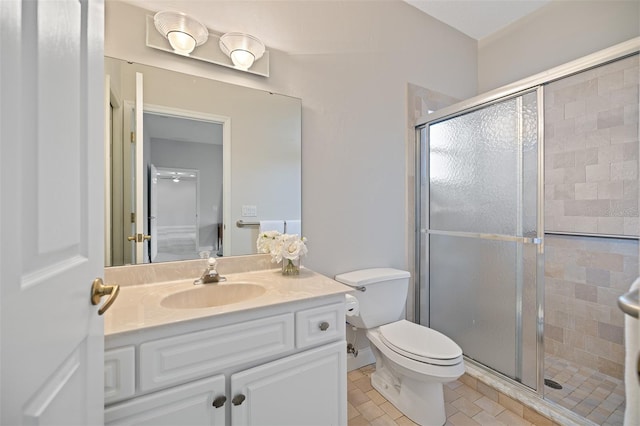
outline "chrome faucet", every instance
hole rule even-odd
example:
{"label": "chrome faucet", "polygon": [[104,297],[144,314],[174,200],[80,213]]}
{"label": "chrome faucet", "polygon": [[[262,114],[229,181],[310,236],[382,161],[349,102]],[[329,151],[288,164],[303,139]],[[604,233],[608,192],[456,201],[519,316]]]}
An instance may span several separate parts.
{"label": "chrome faucet", "polygon": [[208,266],[199,279],[195,280],[193,284],[196,285],[213,283],[217,283],[221,281],[225,281],[227,278],[220,276],[216,269],[217,262],[215,258],[209,256],[208,262]]}

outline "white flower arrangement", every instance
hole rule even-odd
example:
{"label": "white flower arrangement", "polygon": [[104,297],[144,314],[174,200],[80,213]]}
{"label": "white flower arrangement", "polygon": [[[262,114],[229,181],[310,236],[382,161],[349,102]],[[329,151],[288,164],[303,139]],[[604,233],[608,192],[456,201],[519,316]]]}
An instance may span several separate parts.
{"label": "white flower arrangement", "polygon": [[277,231],[267,231],[259,234],[257,241],[257,249],[259,253],[267,253],[271,255],[272,263],[280,263],[283,259],[296,260],[300,257],[307,254],[306,239],[296,234],[283,234]]}

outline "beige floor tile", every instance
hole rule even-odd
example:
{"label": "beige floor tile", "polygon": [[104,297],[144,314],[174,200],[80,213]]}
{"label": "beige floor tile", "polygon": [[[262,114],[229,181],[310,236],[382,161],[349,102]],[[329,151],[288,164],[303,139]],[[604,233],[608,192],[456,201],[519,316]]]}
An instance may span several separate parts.
{"label": "beige floor tile", "polygon": [[476,426],[480,424],[462,412],[459,412],[447,419],[447,423],[449,423],[455,426]]}
{"label": "beige floor tile", "polygon": [[407,417],[405,416],[404,416],[397,419],[395,421],[398,426],[418,426],[417,424]]}
{"label": "beige floor tile", "polygon": [[463,397],[468,400],[473,402],[474,401],[480,399],[484,395],[479,392],[465,385],[456,388],[455,392],[456,392]]}
{"label": "beige floor tile", "polygon": [[445,386],[443,389],[444,397],[445,402],[452,402],[461,397],[459,393],[454,390],[450,389]]}
{"label": "beige floor tile", "polygon": [[486,412],[492,416],[496,416],[506,408],[504,407],[493,400],[486,396],[485,396],[473,402],[481,408]]}
{"label": "beige floor tile", "polygon": [[467,416],[472,417],[482,411],[482,409],[474,403],[463,397],[455,401],[450,404],[455,407],[460,411],[467,415]]}
{"label": "beige floor tile", "polygon": [[449,382],[445,384],[445,387],[447,387],[454,390],[460,386],[464,385],[463,384],[460,380],[454,380],[456,381]]}
{"label": "beige floor tile", "polygon": [[531,423],[509,410],[505,410],[495,417],[500,421],[510,426],[531,426]]}
{"label": "beige floor tile", "polygon": [[347,396],[347,400],[355,407],[356,407],[366,402],[370,401],[369,397],[363,392],[359,389],[356,389],[352,391],[348,391]]}
{"label": "beige floor tile", "polygon": [[396,419],[402,417],[403,415],[394,405],[387,401],[382,404],[379,405],[382,410],[390,417],[395,420]]}
{"label": "beige floor tile", "polygon": [[[534,426],[529,421],[507,409],[504,404],[498,404],[489,397],[472,389],[456,380],[451,387],[449,382],[444,387],[445,405],[447,420],[445,425],[452,426],[480,425],[495,426]],[[349,383],[353,384],[348,393],[348,426],[418,426],[405,416],[376,390],[372,388],[366,392],[362,390],[368,388],[362,384],[369,382],[369,375],[375,370],[375,366],[368,366],[366,370],[360,369],[361,375],[351,374]],[[620,426],[621,420],[617,423],[619,416],[615,412],[603,425]],[[624,403],[620,396],[612,395],[612,399],[607,401],[610,405]],[[504,400],[517,408],[523,409],[521,404],[509,398],[505,400],[502,394]],[[604,408],[596,408],[599,414],[605,414]]]}
{"label": "beige floor tile", "polygon": [[357,406],[356,407],[363,417],[369,421],[370,421],[385,414],[385,412],[378,406],[373,403],[370,399],[369,401]]}
{"label": "beige floor tile", "polygon": [[348,418],[349,422],[352,418],[359,416],[360,416],[361,413],[349,402],[347,404],[347,410]]}
{"label": "beige floor tile", "polygon": [[397,426],[397,423],[389,416],[385,414],[385,415],[379,417],[371,421],[371,425],[374,426]]}
{"label": "beige floor tile", "polygon": [[353,382],[359,389],[366,393],[367,392],[374,389],[371,385],[371,382],[369,377],[364,377],[362,378],[357,380]]}
{"label": "beige floor tile", "polygon": [[353,370],[349,372],[348,371],[347,377],[349,381],[355,381],[365,377],[365,376],[362,371],[359,370],[361,369],[356,369],[358,370]]}
{"label": "beige floor tile", "polygon": [[376,405],[379,405],[385,402],[386,402],[386,400],[377,390],[373,389],[365,393]]}
{"label": "beige floor tile", "polygon": [[481,411],[473,417],[473,421],[474,420],[481,425],[486,426],[499,426],[506,425],[500,421],[495,417],[485,411]]}
{"label": "beige floor tile", "polygon": [[459,411],[459,409],[454,406],[450,403],[445,402],[445,413],[447,417],[448,418]]}
{"label": "beige floor tile", "polygon": [[362,416],[359,416],[349,420],[348,425],[349,426],[369,426],[370,422]]}

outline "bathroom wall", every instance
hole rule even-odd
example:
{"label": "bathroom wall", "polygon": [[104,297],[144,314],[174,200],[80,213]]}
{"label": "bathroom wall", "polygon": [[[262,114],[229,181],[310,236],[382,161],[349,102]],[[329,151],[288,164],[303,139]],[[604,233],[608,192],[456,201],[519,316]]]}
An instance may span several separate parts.
{"label": "bathroom wall", "polygon": [[[302,99],[303,181],[302,218],[310,252],[303,264],[329,276],[358,268],[382,266],[408,268],[407,241],[414,236],[407,233],[406,158],[407,82],[461,99],[468,98],[476,93],[476,41],[398,0],[376,2],[276,1],[215,1],[217,21],[208,25],[215,31],[246,31],[262,38],[270,50],[271,77],[264,78],[146,48],[144,41],[143,11],[128,4],[112,1],[106,1],[105,55],[196,74],[232,83],[288,94]],[[188,2],[194,8],[212,8],[210,2]]]}
{"label": "bathroom wall", "polygon": [[480,93],[508,84],[635,37],[640,36],[640,3],[636,0],[589,0],[559,1],[550,2],[532,14],[481,40],[478,45],[478,88]]}

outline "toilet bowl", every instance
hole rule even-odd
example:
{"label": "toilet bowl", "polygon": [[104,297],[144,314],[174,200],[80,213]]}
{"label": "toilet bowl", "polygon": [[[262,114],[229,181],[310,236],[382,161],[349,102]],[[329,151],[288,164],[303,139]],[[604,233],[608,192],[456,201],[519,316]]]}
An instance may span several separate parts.
{"label": "toilet bowl", "polygon": [[359,314],[347,317],[347,322],[356,327],[366,329],[366,333],[376,360],[376,370],[371,376],[372,386],[401,412],[419,425],[442,425],[447,421],[444,406],[443,384],[457,379],[465,372],[462,351],[458,345],[445,335],[429,328],[400,318],[404,309],[408,286],[409,272],[387,268],[377,268],[357,271],[338,275],[334,279],[357,289],[353,294],[359,301]]}
{"label": "toilet bowl", "polygon": [[[371,343],[376,361],[376,371],[371,375],[372,386],[411,420],[421,425],[442,425],[447,421],[444,405],[443,384],[457,379],[465,372],[461,349],[450,339],[434,330],[406,321],[402,320],[388,325],[398,330],[409,328],[411,333],[418,334],[422,338],[413,342],[409,349],[417,350],[416,346],[420,346],[418,354],[409,351],[407,347],[389,340],[384,326],[367,331],[367,337]],[[439,343],[452,350],[444,355],[439,349],[432,352],[430,348],[440,348]],[[418,327],[422,332],[417,332]]]}

